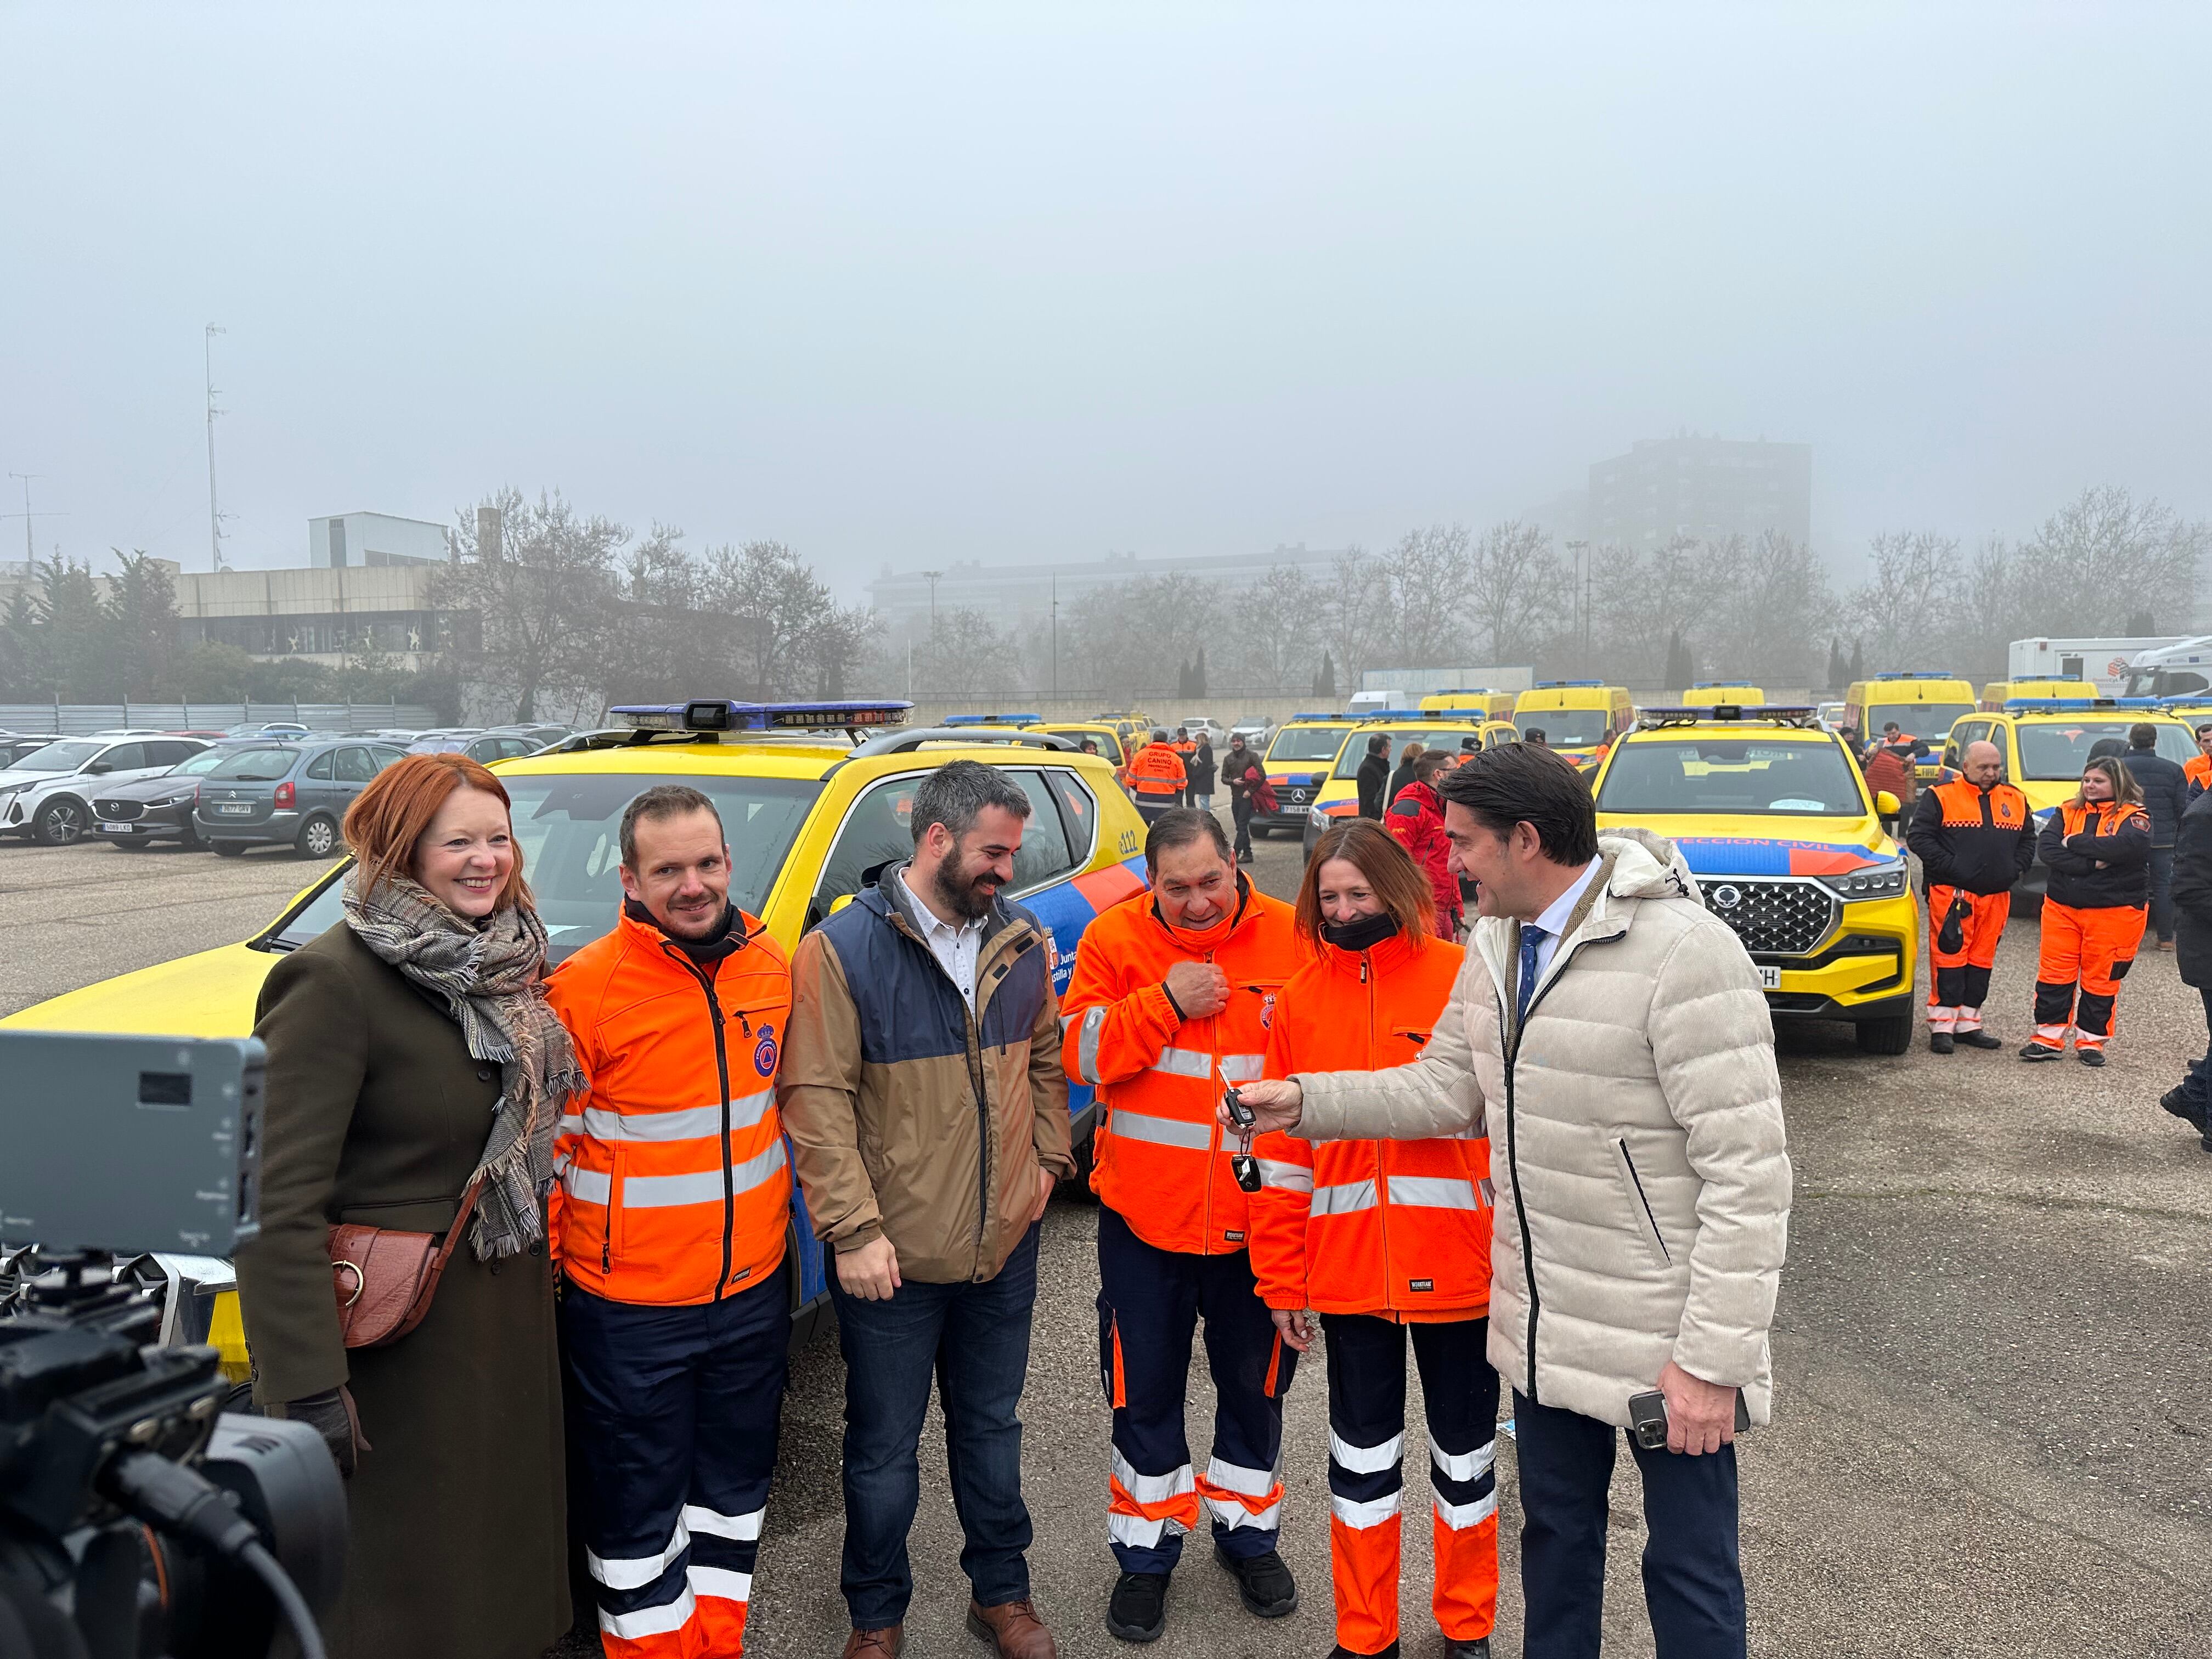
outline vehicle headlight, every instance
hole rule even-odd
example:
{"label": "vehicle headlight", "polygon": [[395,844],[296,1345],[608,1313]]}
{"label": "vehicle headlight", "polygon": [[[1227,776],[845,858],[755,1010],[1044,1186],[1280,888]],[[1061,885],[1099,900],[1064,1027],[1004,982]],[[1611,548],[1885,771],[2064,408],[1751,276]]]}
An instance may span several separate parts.
{"label": "vehicle headlight", "polygon": [[1893,898],[1908,891],[1906,865],[1900,861],[1892,864],[1877,866],[1846,873],[1820,877],[1821,883],[1846,901],[1855,901]]}
{"label": "vehicle headlight", "polygon": [[1314,805],[1308,808],[1309,823],[1315,828],[1325,830],[1330,827],[1334,820],[1321,806]]}
{"label": "vehicle headlight", "polygon": [[148,806],[152,809],[163,809],[191,804],[196,799],[197,791],[191,791],[183,793],[149,802]]}

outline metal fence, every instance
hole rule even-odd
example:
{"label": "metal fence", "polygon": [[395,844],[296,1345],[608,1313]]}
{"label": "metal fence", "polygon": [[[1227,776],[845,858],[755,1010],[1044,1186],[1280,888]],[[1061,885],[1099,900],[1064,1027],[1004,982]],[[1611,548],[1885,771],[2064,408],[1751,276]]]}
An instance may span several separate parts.
{"label": "metal fence", "polygon": [[172,732],[224,730],[235,726],[270,721],[293,721],[319,731],[367,732],[386,728],[420,729],[442,724],[431,707],[412,704],[268,702],[234,703],[161,703],[127,702],[111,705],[62,704],[58,702],[0,704],[0,731],[81,736],[110,729],[150,729]]}

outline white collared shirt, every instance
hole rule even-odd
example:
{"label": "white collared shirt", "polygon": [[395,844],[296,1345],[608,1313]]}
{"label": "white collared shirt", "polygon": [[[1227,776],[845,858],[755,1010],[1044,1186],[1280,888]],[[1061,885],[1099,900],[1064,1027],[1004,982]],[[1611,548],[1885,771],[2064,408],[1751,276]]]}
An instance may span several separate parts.
{"label": "white collared shirt", "polygon": [[1535,972],[1539,982],[1547,971],[1558,948],[1561,936],[1585,891],[1600,867],[1600,860],[1593,858],[1576,878],[1534,921],[1534,925],[1545,930],[1547,935],[1536,947]]}
{"label": "white collared shirt", "polygon": [[984,921],[981,917],[956,927],[939,919],[911,884],[911,865],[900,872],[924,940],[972,1009],[974,1006],[976,975]]}

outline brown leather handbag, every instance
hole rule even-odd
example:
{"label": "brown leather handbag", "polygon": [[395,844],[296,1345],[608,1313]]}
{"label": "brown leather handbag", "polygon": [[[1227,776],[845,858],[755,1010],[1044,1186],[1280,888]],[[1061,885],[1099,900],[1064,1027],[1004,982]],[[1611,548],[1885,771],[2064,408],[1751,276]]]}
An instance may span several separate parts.
{"label": "brown leather handbag", "polygon": [[464,1236],[481,1183],[481,1176],[472,1180],[462,1195],[456,1215],[441,1243],[432,1233],[390,1230],[362,1224],[343,1224],[330,1227],[328,1244],[343,1340],[347,1348],[374,1347],[397,1342],[416,1328],[427,1314],[446,1264]]}

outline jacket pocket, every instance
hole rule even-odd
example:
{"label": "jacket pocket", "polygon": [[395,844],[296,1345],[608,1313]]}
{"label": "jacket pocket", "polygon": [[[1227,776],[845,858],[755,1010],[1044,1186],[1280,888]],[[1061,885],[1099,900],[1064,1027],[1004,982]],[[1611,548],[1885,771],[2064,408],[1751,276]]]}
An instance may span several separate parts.
{"label": "jacket pocket", "polygon": [[1654,1212],[1625,1138],[1615,1138],[1612,1143],[1617,1165],[1632,1213],[1638,1228],[1662,1266],[1672,1267],[1671,1255],[1657,1226]]}
{"label": "jacket pocket", "polygon": [[623,1143],[617,1139],[607,1143],[611,1157],[611,1171],[605,1220],[605,1259],[606,1268],[611,1271],[614,1262],[624,1255],[627,1161]]}

